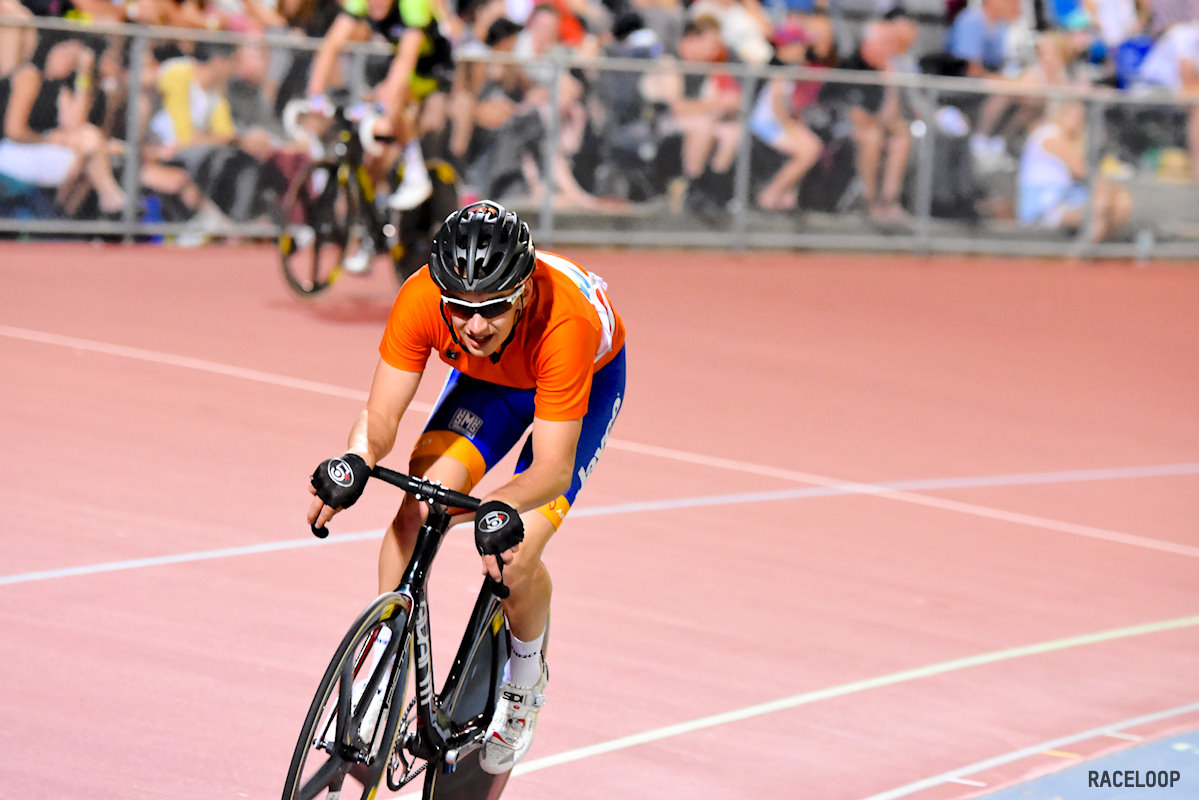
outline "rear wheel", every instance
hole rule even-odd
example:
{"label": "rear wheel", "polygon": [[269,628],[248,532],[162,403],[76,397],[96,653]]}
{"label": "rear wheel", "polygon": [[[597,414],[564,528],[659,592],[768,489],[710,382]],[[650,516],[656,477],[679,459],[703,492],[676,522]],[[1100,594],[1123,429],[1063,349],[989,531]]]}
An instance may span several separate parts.
{"label": "rear wheel", "polygon": [[282,800],[310,800],[320,798],[351,797],[360,790],[362,800],[369,800],[379,783],[393,744],[403,706],[409,663],[408,606],[399,595],[385,593],[364,610],[343,639],[330,662],[311,703],[288,770]]}
{"label": "rear wheel", "polygon": [[[504,667],[510,654],[509,633],[500,603],[484,589],[472,617],[468,634],[469,645],[458,653],[464,660],[458,685],[444,689],[440,700],[454,725],[461,726],[481,716],[484,731],[494,711],[499,688],[502,684]],[[476,749],[461,758],[452,772],[447,772],[440,763],[435,770],[432,764],[426,774],[423,797],[427,800],[496,800],[503,792],[511,773],[495,775],[482,770],[479,760],[482,749]],[[549,639],[548,623],[543,642],[543,658]]]}
{"label": "rear wheel", "polygon": [[291,289],[301,296],[317,295],[334,283],[341,274],[344,260],[353,243],[361,238],[362,219],[360,189],[348,163],[335,161],[323,161],[310,164],[296,175],[284,197],[281,210],[282,221],[278,242],[284,278]]}
{"label": "rear wheel", "polygon": [[[449,163],[438,159],[431,159],[426,162],[433,188],[432,196],[414,209],[400,213],[397,224],[398,235],[393,254],[397,281],[400,285],[427,262],[431,239],[447,216],[458,209],[460,200],[460,189],[457,173]],[[397,171],[397,183],[402,179],[403,169],[402,162]]]}

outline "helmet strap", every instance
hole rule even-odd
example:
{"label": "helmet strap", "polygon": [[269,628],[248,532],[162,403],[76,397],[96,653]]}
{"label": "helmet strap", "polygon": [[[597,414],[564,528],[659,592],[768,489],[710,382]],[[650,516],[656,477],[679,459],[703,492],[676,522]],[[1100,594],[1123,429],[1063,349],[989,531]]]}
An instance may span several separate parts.
{"label": "helmet strap", "polygon": [[521,319],[523,314],[523,307],[516,311],[516,313],[511,330],[506,338],[497,350],[497,351],[489,356],[492,363],[497,363],[503,353],[514,337],[516,332],[517,326]]}
{"label": "helmet strap", "polygon": [[465,350],[465,347],[457,336],[451,321],[448,316],[444,302],[439,301],[439,309],[441,317],[447,328],[454,343],[460,348]]}

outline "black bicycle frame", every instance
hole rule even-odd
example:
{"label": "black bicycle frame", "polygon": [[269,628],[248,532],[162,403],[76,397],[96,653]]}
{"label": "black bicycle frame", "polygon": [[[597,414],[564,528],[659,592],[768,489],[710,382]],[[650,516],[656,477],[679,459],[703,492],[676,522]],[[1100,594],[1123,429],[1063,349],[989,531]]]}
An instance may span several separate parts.
{"label": "black bicycle frame", "polygon": [[[443,712],[447,703],[452,707],[465,686],[466,673],[484,639],[490,639],[492,663],[499,658],[497,639],[476,635],[484,626],[496,624],[497,614],[502,614],[495,596],[506,588],[488,578],[478,597],[452,666],[439,693],[435,691],[428,606],[426,592],[429,570],[450,525],[451,516],[444,503],[469,510],[477,509],[479,500],[430,482],[375,466],[372,475],[405,490],[428,504],[429,514],[419,531],[412,555],[396,590],[397,601],[408,606],[413,640],[412,670],[416,696],[416,739],[401,744],[416,757],[430,762],[441,758],[448,769],[453,769],[462,747],[471,743],[486,729],[489,719],[482,712],[466,720],[452,720]],[[496,695],[495,683],[488,680],[486,708],[494,706]]]}

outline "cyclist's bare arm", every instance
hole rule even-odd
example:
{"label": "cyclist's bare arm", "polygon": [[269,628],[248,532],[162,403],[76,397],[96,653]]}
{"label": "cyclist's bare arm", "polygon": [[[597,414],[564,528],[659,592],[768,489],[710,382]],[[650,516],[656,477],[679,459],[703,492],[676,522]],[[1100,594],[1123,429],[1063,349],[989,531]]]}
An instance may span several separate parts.
{"label": "cyclist's bare arm", "polygon": [[[533,459],[528,469],[486,496],[483,500],[499,500],[522,512],[538,508],[565,493],[570,488],[578,438],[582,425],[582,419],[566,421],[549,421],[535,417],[532,425]],[[484,570],[498,582],[503,577],[493,555],[482,556]],[[520,544],[499,556],[505,564],[512,563]],[[461,519],[473,519],[473,514]]]}
{"label": "cyclist's bare arm", "polygon": [[[400,420],[414,397],[423,374],[399,370],[380,359],[377,364],[366,405],[351,429],[346,451],[359,454],[371,468],[392,449]],[[308,522],[322,528],[338,510],[325,505],[310,486],[313,497],[308,514]]]}
{"label": "cyclist's bare arm", "polygon": [[373,466],[392,449],[400,420],[415,395],[423,373],[406,371],[395,368],[380,358],[377,364],[366,405],[350,432],[347,450],[360,454],[369,465]]}
{"label": "cyclist's bare arm", "polygon": [[523,512],[540,506],[558,497],[570,488],[577,444],[582,425],[582,419],[563,421],[549,421],[535,417],[532,426],[533,458],[529,468],[484,498],[500,500]]}
{"label": "cyclist's bare arm", "polygon": [[329,81],[334,71],[338,56],[347,44],[357,41],[365,41],[369,38],[370,30],[368,23],[343,12],[337,16],[332,24],[314,58],[308,85],[307,97],[312,97],[323,94],[329,87]]}

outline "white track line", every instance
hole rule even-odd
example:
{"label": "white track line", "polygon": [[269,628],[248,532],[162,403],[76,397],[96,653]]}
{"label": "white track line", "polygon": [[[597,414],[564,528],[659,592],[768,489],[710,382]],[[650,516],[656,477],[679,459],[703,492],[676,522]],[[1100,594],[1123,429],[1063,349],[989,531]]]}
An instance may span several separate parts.
{"label": "white track line", "polygon": [[[795,708],[821,701],[935,676],[1024,657],[1199,625],[1199,615],[1195,615],[1065,638],[962,658],[814,691],[664,727],[519,764],[513,774],[521,774],[671,737]],[[964,768],[947,774],[959,776],[976,770]],[[1100,732],[1121,726],[1107,725]],[[883,800],[881,796],[870,800]]]}
{"label": "white track line", "polygon": [[[952,771],[911,783],[898,788],[870,796],[864,800],[894,800],[946,782],[961,782],[961,776],[977,773],[1050,750],[1056,749],[1098,736],[1109,735],[1112,728],[1135,727],[1194,712],[1199,711],[1199,703],[1193,703],[1126,720],[1117,723],[1037,744],[1000,756],[959,768]],[[1133,737],[1138,741],[1142,737]]]}
{"label": "white track line", "polygon": [[[513,772],[522,774],[671,737],[872,689],[1020,657],[1198,625],[1199,615],[1073,637],[950,661],[798,695],[661,728],[522,763]],[[1134,545],[1193,555],[1199,550],[1120,533],[925,496],[887,487],[838,480],[822,476],[613,439],[609,447],[749,473],[809,483],[840,492],[866,494]],[[203,360],[0,325],[0,335],[191,369],[356,400],[365,399],[365,393],[327,384]],[[0,585],[153,565],[318,545],[318,540],[291,540],[242,548],[234,548],[37,573],[0,577]],[[1024,750],[872,797],[867,800],[888,800],[949,779],[1024,756]],[[1117,727],[1130,727],[1199,708],[1196,704],[1106,727],[1079,736],[1043,743],[1027,750],[1029,754],[1062,746]],[[334,541],[348,541],[379,536],[377,531],[335,537]]]}
{"label": "white track line", "polygon": [[[938,509],[1180,555],[1199,556],[1198,548],[1115,531],[920,494],[873,484],[846,481],[812,473],[779,468],[621,440],[610,440],[608,446],[617,449],[740,472],[801,482],[830,489],[843,490]],[[0,336],[197,370],[360,401],[365,399],[365,393],[338,386],[204,360],[9,326],[0,325]],[[413,410],[429,412],[429,406],[422,403],[412,403]]]}
{"label": "white track line", "polygon": [[[1173,630],[1199,625],[1199,615],[1070,637],[958,659],[806,693],[611,740],[519,763],[512,773],[516,776],[673,737],[791,709],[825,700],[1023,657]],[[1199,710],[1199,702],[1129,720],[1065,738],[1044,743],[917,782],[871,797],[866,800],[888,800],[1030,755],[1072,743],[1117,728],[1129,727]],[[400,796],[417,797],[420,793]]]}
{"label": "white track line", "polygon": [[[0,576],[0,586],[103,573],[281,551],[306,547],[379,539],[383,534],[382,529],[334,535],[326,541],[307,536],[301,538],[119,561]],[[852,494],[856,491],[849,488],[806,487],[797,489],[679,498],[578,508],[571,512],[574,518],[665,511],[688,508],[781,501]],[[1053,483],[1056,475],[1063,482],[1088,481],[1185,474],[1199,474],[1199,463],[1055,473],[1037,473],[920,480],[887,485],[899,487],[914,484],[930,489],[951,489],[979,485],[1000,486]],[[1199,548],[1192,548],[1196,552],[1183,555],[1199,555]]]}

